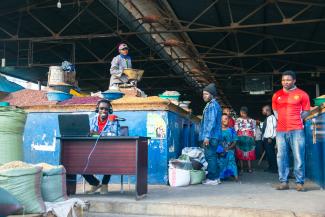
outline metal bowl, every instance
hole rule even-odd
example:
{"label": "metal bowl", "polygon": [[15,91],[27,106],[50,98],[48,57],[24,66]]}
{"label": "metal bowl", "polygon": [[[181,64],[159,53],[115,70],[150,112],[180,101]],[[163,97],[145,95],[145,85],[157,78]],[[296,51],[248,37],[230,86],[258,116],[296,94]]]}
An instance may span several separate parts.
{"label": "metal bowl", "polygon": [[143,75],[144,71],[144,70],[137,69],[125,68],[123,71],[124,74],[127,75],[128,79],[131,80],[135,80],[140,81]]}

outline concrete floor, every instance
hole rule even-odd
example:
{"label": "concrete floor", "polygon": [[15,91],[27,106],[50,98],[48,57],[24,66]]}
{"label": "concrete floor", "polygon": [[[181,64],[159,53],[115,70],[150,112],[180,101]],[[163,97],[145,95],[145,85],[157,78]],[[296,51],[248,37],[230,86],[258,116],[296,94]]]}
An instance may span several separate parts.
{"label": "concrete floor", "polygon": [[[192,205],[205,206],[215,206],[225,208],[240,208],[256,210],[283,211],[287,211],[295,213],[300,213],[315,214],[320,214],[325,216],[325,191],[320,189],[317,185],[307,181],[305,186],[308,192],[297,192],[294,188],[294,180],[290,180],[292,189],[285,191],[278,191],[273,188],[277,183],[277,174],[273,174],[256,171],[252,174],[244,173],[240,178],[240,182],[226,181],[217,186],[212,186],[198,185],[185,187],[153,186],[149,186],[149,192],[147,198],[135,202],[132,192],[126,192],[122,195],[118,190],[118,185],[110,185],[110,192],[107,196],[97,195],[78,195],[80,198],[91,201],[93,204],[97,202],[106,203],[128,203],[137,205],[156,204],[166,205],[167,204],[194,206]],[[129,213],[132,214],[149,214],[147,213]]]}

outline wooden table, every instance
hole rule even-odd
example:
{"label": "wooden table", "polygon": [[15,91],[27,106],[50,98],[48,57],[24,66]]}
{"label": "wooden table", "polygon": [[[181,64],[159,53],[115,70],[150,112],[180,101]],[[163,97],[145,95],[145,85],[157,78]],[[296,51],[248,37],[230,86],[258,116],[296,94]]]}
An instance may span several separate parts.
{"label": "wooden table", "polygon": [[[68,174],[99,174],[122,175],[135,175],[136,177],[135,189],[136,195],[136,200],[147,195],[147,182],[148,160],[148,138],[144,137],[101,137],[98,142],[95,148],[94,147],[97,137],[60,137],[61,143],[61,162]],[[92,155],[90,154],[93,149]],[[88,166],[86,166],[88,161]]]}

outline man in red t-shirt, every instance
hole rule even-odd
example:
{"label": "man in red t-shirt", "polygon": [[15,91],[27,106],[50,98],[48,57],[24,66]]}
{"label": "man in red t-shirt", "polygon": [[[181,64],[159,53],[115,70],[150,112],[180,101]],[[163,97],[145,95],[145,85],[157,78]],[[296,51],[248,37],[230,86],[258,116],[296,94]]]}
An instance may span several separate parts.
{"label": "man in red t-shirt", "polygon": [[[96,114],[90,121],[90,130],[91,135],[110,136],[118,136],[119,130],[119,124],[114,119],[118,116],[113,115],[113,109],[111,103],[107,99],[102,99],[97,102],[96,110]],[[90,185],[91,185],[91,189],[85,193],[91,194],[95,193],[99,188],[101,194],[108,194],[108,184],[110,180],[111,175],[104,175],[102,179],[102,184],[94,175],[88,174],[83,176]]]}
{"label": "man in red t-shirt", "polygon": [[281,184],[275,189],[280,190],[285,190],[289,189],[288,181],[289,169],[289,150],[291,147],[294,159],[294,172],[296,180],[296,191],[304,191],[303,184],[304,186],[305,172],[305,140],[303,119],[308,116],[310,108],[310,103],[308,94],[295,86],[296,80],[296,74],[292,71],[285,71],[282,75],[282,84],[283,88],[274,94],[272,100],[272,106],[274,113],[278,120],[277,127],[276,141],[278,149],[277,159],[279,178]]}

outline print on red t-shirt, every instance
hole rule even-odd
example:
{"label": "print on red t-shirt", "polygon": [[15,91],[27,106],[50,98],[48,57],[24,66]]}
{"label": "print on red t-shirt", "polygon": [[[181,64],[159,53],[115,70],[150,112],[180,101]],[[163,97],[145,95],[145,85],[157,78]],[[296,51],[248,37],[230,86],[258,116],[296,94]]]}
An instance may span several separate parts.
{"label": "print on red t-shirt", "polygon": [[273,95],[272,102],[272,107],[278,114],[278,118],[277,131],[284,132],[303,129],[303,122],[301,118],[301,111],[310,111],[310,103],[308,94],[302,90],[297,88],[286,93],[283,89],[278,91]]}

